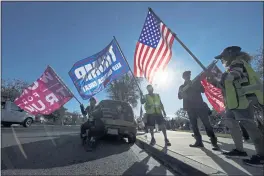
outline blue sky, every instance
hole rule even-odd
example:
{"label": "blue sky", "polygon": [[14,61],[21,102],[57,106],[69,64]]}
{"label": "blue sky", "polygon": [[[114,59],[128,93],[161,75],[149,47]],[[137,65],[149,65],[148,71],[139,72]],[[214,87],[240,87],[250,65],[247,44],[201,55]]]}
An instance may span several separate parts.
{"label": "blue sky", "polygon": [[[149,7],[151,7],[155,12],[178,36],[201,61],[206,66],[212,61],[214,56],[218,54],[226,47],[232,45],[239,45],[245,51],[253,54],[263,43],[263,2],[2,2],[2,79],[17,78],[33,83],[44,71],[47,65],[51,65],[72,91],[79,100],[86,105],[88,102],[81,99],[68,74],[68,72],[76,61],[83,59],[96,53],[103,49],[112,39],[113,35],[115,35],[132,69],[133,69],[133,60],[136,43],[139,37]],[[182,101],[177,99],[178,88],[183,82],[181,75],[184,70],[192,70],[192,77],[194,77],[202,71],[198,64],[193,60],[180,44],[175,41],[173,47],[173,53],[172,58],[167,68],[168,77],[166,83],[162,82],[154,88],[160,95],[168,115],[173,114],[182,106]],[[79,110],[79,104],[74,98],[65,105],[70,111]],[[106,94],[102,92],[96,96],[98,100],[106,98]],[[145,84],[142,87],[143,92],[146,93]],[[139,113],[139,107],[134,112]]]}

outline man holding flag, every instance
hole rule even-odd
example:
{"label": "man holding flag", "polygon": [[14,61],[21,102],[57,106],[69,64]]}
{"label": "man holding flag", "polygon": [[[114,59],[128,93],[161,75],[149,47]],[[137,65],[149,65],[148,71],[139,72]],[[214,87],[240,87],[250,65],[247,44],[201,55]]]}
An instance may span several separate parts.
{"label": "man holding flag", "polygon": [[91,97],[89,101],[90,102],[90,106],[87,106],[84,110],[84,105],[82,104],[80,105],[81,111],[84,117],[88,116],[87,117],[87,121],[81,125],[81,137],[83,140],[86,136],[87,138],[86,134],[86,130],[90,128],[90,121],[92,121],[91,117],[92,119],[92,116],[91,115],[94,110],[96,106],[96,101],[94,97]]}
{"label": "man holding flag", "polygon": [[[201,93],[204,93],[204,89],[201,84],[198,80],[194,83],[191,82],[191,71],[185,71],[182,76],[185,81],[184,84],[179,87],[178,97],[179,99],[183,99],[183,109],[187,111],[190,121],[192,125],[192,129],[194,133],[194,136],[196,140],[195,144],[189,146],[192,147],[204,147],[203,143],[202,142],[202,137],[199,131],[198,124],[197,126],[197,121],[198,117],[200,118],[206,130],[207,135],[210,137],[212,145],[214,150],[218,150],[219,148],[217,144],[217,139],[215,135],[212,127],[209,120],[208,106],[204,102]],[[183,89],[188,86],[190,87],[187,90],[183,92]]]}

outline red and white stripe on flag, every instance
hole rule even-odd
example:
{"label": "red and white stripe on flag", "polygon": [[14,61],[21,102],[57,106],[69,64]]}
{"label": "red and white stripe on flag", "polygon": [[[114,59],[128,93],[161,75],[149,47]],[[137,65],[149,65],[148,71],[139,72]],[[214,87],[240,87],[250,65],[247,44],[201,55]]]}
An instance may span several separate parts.
{"label": "red and white stripe on flag", "polygon": [[136,48],[134,56],[134,75],[137,77],[145,77],[151,84],[156,72],[164,70],[169,62],[171,58],[172,54],[172,48],[174,37],[170,29],[164,24],[156,16],[153,12],[149,11],[144,25],[138,41],[136,45]]}
{"label": "red and white stripe on flag", "polygon": [[[207,81],[203,72],[202,75],[201,83],[203,86],[205,90],[205,94],[208,100],[215,110],[219,113],[225,111],[225,106],[223,94],[221,89],[216,87]],[[214,63],[213,65],[214,61],[213,63],[209,65],[207,69],[210,70],[211,73],[214,78],[219,81],[221,80],[222,72]]]}

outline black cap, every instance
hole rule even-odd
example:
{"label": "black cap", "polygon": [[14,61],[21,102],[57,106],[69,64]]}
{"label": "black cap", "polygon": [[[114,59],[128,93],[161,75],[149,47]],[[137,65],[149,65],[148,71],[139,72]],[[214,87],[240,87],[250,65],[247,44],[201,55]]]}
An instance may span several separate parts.
{"label": "black cap", "polygon": [[148,86],[147,84],[147,88],[150,87],[154,88],[153,87],[150,83]]}
{"label": "black cap", "polygon": [[185,71],[184,73],[183,71],[182,77],[184,78],[186,76],[191,74],[191,71]]}
{"label": "black cap", "polygon": [[93,97],[91,97],[89,101],[95,101],[96,103],[96,99]]}
{"label": "black cap", "polygon": [[220,55],[216,56],[215,59],[220,59],[226,56],[235,55],[236,55],[241,52],[241,47],[237,46],[232,46],[225,48]]}

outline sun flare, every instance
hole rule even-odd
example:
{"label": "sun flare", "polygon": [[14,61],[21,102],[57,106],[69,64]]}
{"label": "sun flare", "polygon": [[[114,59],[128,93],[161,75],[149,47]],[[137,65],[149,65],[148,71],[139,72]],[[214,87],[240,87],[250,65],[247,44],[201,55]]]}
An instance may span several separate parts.
{"label": "sun flare", "polygon": [[156,72],[155,76],[154,77],[154,82],[153,80],[154,85],[158,86],[159,87],[167,88],[168,87],[170,82],[169,79],[169,71],[167,70],[163,70],[165,71],[160,71]]}

